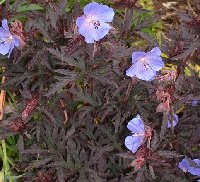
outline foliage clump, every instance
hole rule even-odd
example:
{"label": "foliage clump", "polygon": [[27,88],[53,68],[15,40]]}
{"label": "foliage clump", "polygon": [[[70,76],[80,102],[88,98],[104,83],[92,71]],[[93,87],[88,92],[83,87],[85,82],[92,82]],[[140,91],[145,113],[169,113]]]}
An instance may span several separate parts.
{"label": "foliage clump", "polygon": [[[0,123],[0,136],[2,141],[6,141],[7,149],[4,142],[0,151],[0,157],[4,156],[6,150],[11,173],[2,170],[5,179],[11,180],[16,178],[20,181],[36,181],[45,182],[56,181],[63,182],[78,181],[85,182],[118,181],[122,182],[135,180],[140,181],[191,181],[199,178],[188,174],[184,174],[178,166],[180,161],[186,156],[192,159],[197,159],[200,155],[199,140],[199,124],[200,110],[199,106],[200,94],[200,68],[199,64],[200,44],[200,24],[198,12],[192,12],[191,5],[188,12],[184,9],[176,10],[178,21],[169,26],[171,19],[154,10],[145,7],[145,1],[140,0],[130,1],[114,1],[108,5],[114,9],[115,15],[113,21],[106,21],[107,31],[94,36],[92,40],[88,41],[87,32],[79,33],[81,24],[77,24],[77,18],[83,17],[83,9],[86,4],[64,0],[54,1],[7,1],[1,5],[0,20],[8,19],[11,34],[16,36],[20,43],[19,47],[13,49],[9,59],[5,55],[0,55],[1,76],[7,79],[1,85],[1,90],[6,90],[6,96],[3,119]],[[157,50],[156,58],[160,64],[152,73],[151,79],[143,79],[143,72],[134,67],[134,72],[127,76],[127,70],[133,67],[134,62],[131,58],[132,53],[141,52],[145,55],[149,54],[155,58],[151,50]],[[125,139],[130,133],[127,128],[127,123],[139,114],[142,125],[142,138],[133,153],[125,147]],[[95,20],[95,29],[100,28],[102,19]],[[138,133],[131,130],[132,135],[131,142]],[[154,5],[163,7],[161,2]],[[10,142],[14,148],[8,148]],[[198,0],[194,1],[198,5]]]}

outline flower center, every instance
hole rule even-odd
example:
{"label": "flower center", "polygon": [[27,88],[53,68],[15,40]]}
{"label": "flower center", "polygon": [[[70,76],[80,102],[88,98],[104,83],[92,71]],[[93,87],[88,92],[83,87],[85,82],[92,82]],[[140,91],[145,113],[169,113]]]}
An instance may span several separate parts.
{"label": "flower center", "polygon": [[14,38],[10,35],[8,38],[8,40],[12,40]]}
{"label": "flower center", "polygon": [[100,25],[100,23],[101,22],[98,21],[94,22],[94,25],[95,29],[98,29]]}
{"label": "flower center", "polygon": [[99,21],[95,20],[94,19],[92,16],[88,16],[87,18],[86,16],[86,21],[89,26],[93,25],[95,29],[98,29],[100,25],[101,25]]}
{"label": "flower center", "polygon": [[6,39],[0,40],[0,43],[4,43],[4,44],[8,42],[12,42],[13,40],[13,36],[11,35],[9,35]]}
{"label": "flower center", "polygon": [[13,36],[11,35],[3,42],[6,43],[11,43],[13,40]]}
{"label": "flower center", "polygon": [[145,57],[140,58],[139,60],[142,64],[146,64],[146,60]]}
{"label": "flower center", "polygon": [[140,64],[142,65],[142,69],[146,71],[149,67],[149,65],[146,61],[146,59],[147,58],[143,57],[139,59]]}

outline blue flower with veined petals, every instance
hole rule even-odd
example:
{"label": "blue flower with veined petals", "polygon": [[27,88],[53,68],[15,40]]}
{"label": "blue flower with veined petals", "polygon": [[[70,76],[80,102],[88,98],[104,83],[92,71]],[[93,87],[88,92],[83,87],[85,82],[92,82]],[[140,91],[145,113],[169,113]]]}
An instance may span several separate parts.
{"label": "blue flower with veined petals", "polygon": [[156,72],[162,69],[164,65],[164,63],[162,60],[161,56],[161,52],[159,48],[157,47],[156,47],[151,50],[151,51],[146,53],[144,52],[133,52],[132,57],[132,66],[126,71],[126,75],[132,77],[136,77],[142,80],[149,81],[151,81],[156,76]]}
{"label": "blue flower with veined petals", "polygon": [[16,36],[11,34],[9,29],[7,20],[5,18],[2,22],[2,27],[0,27],[0,54],[4,55],[8,54],[8,57],[10,57],[10,55],[14,47],[18,47],[20,45],[20,41],[19,40]]}
{"label": "blue flower with veined petals", "polygon": [[192,161],[197,165],[194,167],[192,166],[188,168],[188,172],[190,172],[192,174],[200,177],[200,159],[193,159]]}
{"label": "blue flower with veined petals", "polygon": [[134,117],[128,124],[127,127],[132,133],[132,135],[131,136],[127,136],[125,139],[125,146],[134,153],[135,153],[140,146],[143,142],[145,137],[145,127],[143,122],[140,116],[141,115],[137,115],[135,119]]}
{"label": "blue flower with veined petals", "polygon": [[88,43],[95,43],[93,42],[98,41],[101,39],[107,34],[108,34],[109,30],[113,28],[108,24],[108,23],[112,21],[114,16],[114,12],[113,9],[108,7],[109,6],[104,5],[94,2],[87,4],[84,8],[84,16],[78,17],[76,21],[76,25],[78,26],[78,31],[81,35],[85,37],[85,41]]}
{"label": "blue flower with veined petals", "polygon": [[179,162],[178,166],[184,173],[188,172],[188,169],[190,166],[188,161],[187,158],[185,158],[180,162]]}
{"label": "blue flower with veined petals", "polygon": [[[193,175],[199,176],[200,178],[200,159],[195,159],[191,160],[191,159],[185,157],[181,162],[180,161],[178,167],[184,171],[182,172],[188,172],[192,174]],[[200,182],[198,181],[200,181],[200,179],[196,181]]]}

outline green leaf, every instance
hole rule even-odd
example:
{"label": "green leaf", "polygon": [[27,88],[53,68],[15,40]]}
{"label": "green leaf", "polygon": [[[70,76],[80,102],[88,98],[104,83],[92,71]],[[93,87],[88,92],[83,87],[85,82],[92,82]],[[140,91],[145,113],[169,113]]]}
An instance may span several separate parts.
{"label": "green leaf", "polygon": [[4,0],[0,0],[0,5],[4,3],[6,1]]}
{"label": "green leaf", "polygon": [[26,5],[28,4],[24,5],[18,8],[17,12],[23,12],[30,11],[34,11],[43,10],[43,7],[39,6],[41,5],[35,4]]}

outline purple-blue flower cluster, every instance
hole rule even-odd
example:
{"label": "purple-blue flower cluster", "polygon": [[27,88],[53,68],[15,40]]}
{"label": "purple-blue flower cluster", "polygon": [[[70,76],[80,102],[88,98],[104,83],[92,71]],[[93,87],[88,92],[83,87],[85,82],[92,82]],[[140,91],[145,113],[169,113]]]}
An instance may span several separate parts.
{"label": "purple-blue flower cluster", "polygon": [[145,127],[143,122],[139,114],[128,123],[127,128],[131,131],[131,135],[126,137],[125,140],[125,145],[128,149],[134,153],[135,153],[140,146],[143,142],[145,137]]}
{"label": "purple-blue flower cluster", "polygon": [[8,54],[8,57],[10,57],[10,55],[14,47],[18,47],[20,44],[20,42],[18,38],[14,35],[12,35],[9,29],[7,20],[5,18],[2,22],[2,27],[0,27],[0,54],[4,55]]}
{"label": "purple-blue flower cluster", "polygon": [[[183,172],[187,173],[186,172],[192,173],[190,174],[200,177],[200,159],[194,159],[192,160],[188,158],[184,158],[181,162],[180,161],[178,166]],[[197,181],[200,182],[200,179]]]}
{"label": "purple-blue flower cluster", "polygon": [[88,43],[93,43],[96,41],[98,41],[108,34],[109,30],[113,28],[108,24],[108,23],[112,21],[114,16],[114,12],[113,9],[108,7],[109,6],[104,5],[94,2],[87,4],[84,8],[84,15],[80,17],[78,17],[76,21],[76,25],[78,26],[78,31],[81,35],[85,37],[85,41]]}
{"label": "purple-blue flower cluster", "polygon": [[164,67],[164,63],[162,60],[161,56],[161,52],[159,48],[157,47],[156,47],[151,50],[151,51],[146,53],[144,52],[133,52],[132,57],[132,66],[126,71],[126,75],[132,77],[136,77],[142,80],[149,81],[151,81],[156,76],[156,72],[160,70]]}

